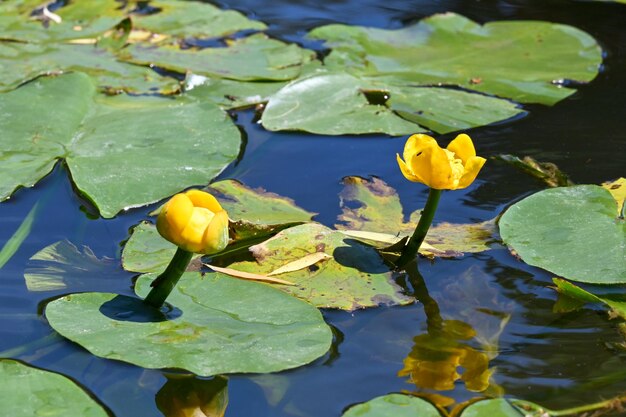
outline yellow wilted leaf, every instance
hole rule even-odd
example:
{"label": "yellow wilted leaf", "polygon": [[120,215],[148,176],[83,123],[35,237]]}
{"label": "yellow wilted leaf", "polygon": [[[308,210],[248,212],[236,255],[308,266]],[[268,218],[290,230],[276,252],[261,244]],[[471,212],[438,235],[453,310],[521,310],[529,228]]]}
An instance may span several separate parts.
{"label": "yellow wilted leaf", "polygon": [[248,272],[241,271],[229,268],[224,268],[206,264],[204,264],[208,267],[217,272],[221,273],[238,278],[268,282],[281,284],[288,285],[296,285],[291,282],[283,280],[276,278],[269,277],[265,275],[256,274]]}
{"label": "yellow wilted leaf", "polygon": [[626,198],[626,178],[622,177],[614,181],[602,183],[602,186],[608,190],[613,196],[617,203],[618,207],[618,215],[623,215],[622,209],[623,211],[624,202]]}
{"label": "yellow wilted leaf", "polygon": [[284,273],[297,271],[308,267],[315,264],[320,261],[332,258],[332,256],[327,254],[323,252],[314,252],[316,253],[309,254],[297,260],[288,263],[282,266],[267,274],[267,276],[282,274]]}

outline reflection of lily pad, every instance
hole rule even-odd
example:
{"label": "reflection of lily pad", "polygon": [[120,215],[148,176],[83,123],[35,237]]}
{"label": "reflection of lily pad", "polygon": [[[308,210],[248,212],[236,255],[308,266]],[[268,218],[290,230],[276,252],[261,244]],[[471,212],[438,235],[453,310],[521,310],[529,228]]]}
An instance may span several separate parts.
{"label": "reflection of lily pad", "polygon": [[58,374],[34,368],[12,360],[2,359],[0,363],[0,400],[3,415],[14,417],[31,417],[35,416],[58,417],[74,416],[89,417],[107,417],[109,414],[81,388],[69,379]]}
{"label": "reflection of lily pad", "polygon": [[372,77],[399,85],[427,85],[448,84],[529,103],[553,104],[576,91],[558,84],[558,80],[591,81],[597,74],[602,60],[600,48],[595,40],[584,32],[569,26],[538,21],[516,21],[490,22],[482,26],[460,15],[447,13],[432,16],[413,25],[397,30],[377,29],[334,24],[314,29],[309,36],[324,40],[332,50],[324,62],[329,69],[344,70],[356,75]]}
{"label": "reflection of lily pad", "polygon": [[41,78],[5,95],[0,103],[0,114],[15,116],[0,120],[0,128],[3,132],[0,141],[4,163],[0,166],[0,199],[7,199],[18,186],[31,186],[50,171],[58,159],[65,159],[77,188],[96,204],[103,217],[111,217],[121,210],[151,203],[192,185],[206,183],[236,157],[239,151],[240,134],[226,113],[210,103],[191,103],[182,99],[174,100],[151,97],[106,97],[95,100],[95,87],[86,75],[78,73],[54,77]]}
{"label": "reflection of lily pad", "polygon": [[184,50],[172,45],[154,46],[131,45],[124,50],[124,54],[121,58],[129,62],[144,65],[153,65],[170,70],[183,73],[190,71],[196,74],[213,77],[247,81],[260,80],[270,80],[279,81],[292,79],[300,75],[303,65],[313,58],[313,52],[305,50],[294,44],[286,44],[280,41],[271,39],[264,34],[257,34],[248,37],[232,41],[228,47],[208,48],[197,50]]}
{"label": "reflection of lily pad", "polygon": [[295,286],[280,286],[281,290],[306,300],[319,307],[336,308],[351,310],[383,304],[404,304],[411,303],[413,299],[402,294],[399,287],[392,281],[392,273],[374,249],[327,227],[314,223],[307,223],[284,230],[264,243],[249,248],[257,262],[241,262],[231,265],[233,269],[263,274],[269,273],[284,265],[316,252],[323,252],[333,257],[317,263],[310,267],[295,271],[281,274],[280,278],[295,283]]}
{"label": "reflection of lily pad", "polygon": [[586,185],[569,187],[544,190],[530,196],[508,208],[499,221],[500,232],[505,243],[511,247],[526,263],[545,269],[570,280],[600,284],[626,283],[626,222],[622,219],[617,218],[616,201],[608,191],[600,186]]}
{"label": "reflection of lily pad", "polygon": [[[143,303],[138,299],[106,293],[90,293],[74,294],[55,300],[46,306],[46,316],[52,327],[63,336],[81,345],[97,356],[129,362],[144,368],[181,368],[202,376],[239,372],[273,372],[305,365],[323,355],[330,346],[332,334],[318,310],[309,304],[262,284],[230,278],[220,274],[185,273],[168,299],[182,315],[173,318],[157,320],[133,315]],[[144,275],[136,282],[137,295],[145,296],[155,275]]]}
{"label": "reflection of lily pad", "polygon": [[341,417],[441,417],[436,407],[424,399],[407,395],[399,394],[390,394],[350,407]]}
{"label": "reflection of lily pad", "polygon": [[[386,237],[396,240],[381,240],[383,244],[395,243],[403,236],[409,236],[416,227],[420,214],[419,210],[412,213],[408,222],[404,221],[401,202],[395,190],[380,179],[376,178],[366,179],[358,177],[347,177],[343,180],[344,188],[340,196],[341,200],[342,213],[338,218],[340,223],[335,226],[340,230],[350,230],[374,232],[380,233],[380,239]],[[437,256],[457,256],[465,252],[473,253],[489,250],[489,243],[493,240],[494,226],[492,221],[473,224],[454,224],[443,222],[431,227],[424,242],[432,247],[425,246],[420,249],[420,253]]]}
{"label": "reflection of lily pad", "polygon": [[267,26],[261,22],[250,20],[235,10],[221,10],[210,4],[193,1],[185,1],[159,0],[151,2],[149,6],[159,9],[157,13],[146,15],[138,15],[133,17],[137,27],[151,32],[182,37],[189,37],[208,38],[225,36],[243,30],[264,30]]}

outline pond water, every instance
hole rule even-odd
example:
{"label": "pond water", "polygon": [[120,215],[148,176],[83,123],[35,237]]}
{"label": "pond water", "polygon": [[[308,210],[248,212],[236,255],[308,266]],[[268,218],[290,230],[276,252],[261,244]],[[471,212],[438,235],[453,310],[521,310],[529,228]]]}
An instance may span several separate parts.
{"label": "pond water", "polygon": [[[219,7],[235,9],[269,24],[271,36],[316,48],[320,46],[302,38],[309,29],[328,23],[343,23],[396,29],[437,12],[454,11],[481,23],[497,20],[536,19],[568,24],[586,31],[598,40],[606,54],[602,71],[592,83],[580,87],[577,93],[553,107],[525,106],[531,113],[523,119],[470,130],[479,154],[488,158],[507,153],[556,163],[576,183],[596,184],[625,175],[626,139],[626,6],[613,3],[551,0],[523,1],[457,1],[356,0],[334,1],[284,0],[215,1]],[[589,306],[573,313],[552,313],[557,293],[550,288],[552,274],[522,263],[497,241],[489,251],[452,260],[420,261],[419,267],[430,296],[438,305],[443,319],[463,321],[480,333],[482,325],[503,324],[489,366],[493,368],[491,392],[536,402],[555,410],[597,401],[626,392],[626,355],[617,326],[600,306]],[[11,357],[70,377],[88,389],[117,416],[160,416],[154,397],[167,381],[167,374],[97,357],[55,335],[40,313],[43,305],[63,292],[28,292],[22,277],[32,255],[49,244],[65,239],[78,246],[86,245],[98,256],[118,260],[130,228],[145,218],[155,206],[132,210],[108,221],[98,218],[88,203],[77,197],[64,166],[60,166],[32,189],[21,189],[9,200],[0,204],[0,245],[10,237],[36,202],[41,204],[32,231],[13,258],[0,271],[0,314],[2,321],[0,348],[3,357]],[[332,352],[308,366],[272,375],[231,375],[228,379],[229,404],[225,416],[299,416],[322,417],[339,416],[348,406],[396,391],[425,392],[398,374],[403,368],[405,359],[428,331],[423,302],[403,307],[382,307],[351,312],[323,310],[324,317],[336,332]],[[245,131],[248,138],[240,158],[222,173],[218,179],[232,178],[292,198],[301,207],[319,214],[314,219],[332,227],[340,211],[338,195],[343,176],[378,176],[398,191],[406,214],[423,206],[427,188],[407,181],[399,174],[394,155],[402,150],[405,139],[379,135],[329,137],[309,134],[268,132],[255,123],[253,110],[236,112],[237,124]],[[512,202],[546,187],[542,183],[508,165],[490,158],[476,182],[466,190],[444,193],[435,220],[464,223],[493,219]],[[133,276],[119,267],[117,273],[94,277],[85,288],[131,294]],[[439,392],[459,402],[479,396],[458,380],[453,389]],[[481,305],[488,320],[476,322],[476,306]],[[455,135],[445,135],[440,138],[445,143]]]}

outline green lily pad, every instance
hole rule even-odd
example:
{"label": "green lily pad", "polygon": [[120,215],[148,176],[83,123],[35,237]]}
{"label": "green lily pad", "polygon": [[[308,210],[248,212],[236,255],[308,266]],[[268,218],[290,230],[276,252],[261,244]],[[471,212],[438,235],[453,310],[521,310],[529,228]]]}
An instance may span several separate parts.
{"label": "green lily pad", "polygon": [[[364,234],[365,240],[370,241],[379,239],[383,246],[400,241],[405,236],[411,236],[419,220],[420,210],[411,213],[409,221],[405,223],[401,203],[396,191],[379,178],[366,179],[359,177],[347,177],[343,179],[344,187],[340,195],[342,212],[338,217],[339,224],[334,225],[338,230],[376,232]],[[431,247],[425,246],[420,249],[421,253],[437,256],[460,256],[463,252],[470,253],[476,253],[489,250],[489,244],[494,240],[495,224],[491,221],[472,224],[454,224],[445,222],[437,223],[429,229],[425,242]]]}
{"label": "green lily pad", "polygon": [[466,407],[460,415],[460,417],[520,417],[525,415],[521,409],[513,405],[509,400],[502,398],[497,398],[493,399],[488,399],[475,402]]}
{"label": "green lily pad", "polygon": [[93,77],[99,89],[112,93],[126,92],[135,93],[158,93],[169,94],[179,90],[180,86],[178,82],[172,78],[163,76],[148,68],[117,61],[115,55],[109,50],[90,45],[46,44],[45,45],[13,42],[0,42],[0,91],[6,91],[11,90],[23,83],[41,75],[71,71],[79,71],[87,73]]}
{"label": "green lily pad", "polygon": [[[180,368],[202,376],[230,373],[254,373],[275,372],[304,365],[322,356],[330,347],[333,335],[318,310],[311,305],[263,284],[231,278],[217,273],[205,274],[186,272],[167,300],[179,314],[166,315],[145,306],[140,299],[108,293],[85,293],[69,295],[47,304],[45,314],[52,327],[63,336],[79,344],[96,356],[128,362],[144,368]],[[141,276],[135,285],[138,296],[147,296],[150,282],[155,278],[155,274]]]}
{"label": "green lily pad", "polygon": [[279,81],[289,80],[295,78],[301,74],[302,66],[314,58],[314,53],[301,48],[294,44],[287,44],[270,38],[264,34],[256,34],[248,37],[231,41],[227,47],[184,50],[175,45],[147,46],[136,44],[129,46],[119,58],[125,61],[142,65],[153,65],[173,71],[184,73],[190,71],[196,74],[212,77],[231,79],[243,81],[268,80]]}
{"label": "green lily pad", "polygon": [[560,85],[560,80],[573,80],[577,82],[590,82],[597,74],[602,60],[601,49],[593,38],[585,32],[569,26],[539,21],[514,21],[492,22],[481,25],[455,13],[446,13],[432,16],[410,26],[397,30],[388,30],[335,24],[317,28],[310,32],[309,37],[325,40],[332,51],[323,61],[328,69],[346,71],[354,75],[371,77],[397,85],[453,85],[526,103],[553,104],[574,93],[574,89]]}
{"label": "green lily pad", "polygon": [[5,415],[15,417],[31,417],[35,416],[58,417],[73,416],[96,417],[105,417],[109,416],[108,412],[87,393],[70,379],[58,374],[34,368],[13,360],[3,359],[0,362],[0,402]]}
{"label": "green lily pad", "polygon": [[288,83],[284,81],[275,82],[269,81],[241,81],[217,78],[206,77],[194,74],[191,74],[186,77],[184,85],[185,95],[191,97],[201,100],[210,100],[217,104],[224,109],[231,109],[251,106],[268,101],[269,97],[278,91]]}
{"label": "green lily pad", "polygon": [[383,105],[370,104],[363,91],[365,83],[349,74],[338,74],[315,75],[294,81],[270,97],[261,119],[263,125],[266,129],[274,131],[283,130],[301,130],[313,133],[332,135],[372,133],[386,133],[390,135],[402,135],[425,131],[418,126],[401,118]]}
{"label": "green lily pad", "polygon": [[542,268],[570,280],[599,284],[609,284],[626,283],[626,221],[617,217],[617,203],[609,191],[599,186],[591,185],[580,185],[570,187],[549,189],[534,194],[508,208],[499,221],[500,233],[504,242],[526,263]]}
{"label": "green lily pad", "polygon": [[108,258],[98,258],[88,246],[79,249],[66,239],[52,244],[44,248],[31,257],[24,273],[25,282],[29,291],[46,291],[69,290],[78,292],[87,290],[104,289],[110,287],[111,280],[115,274],[121,272],[117,270],[117,262]]}
{"label": "green lily pad", "polygon": [[421,398],[400,394],[388,394],[351,407],[341,415],[344,417],[441,417],[441,415],[435,406],[429,402]]}
{"label": "green lily pad", "polygon": [[597,295],[587,291],[565,280],[557,278],[553,278],[556,289],[559,293],[559,297],[553,309],[557,312],[566,312],[575,310],[588,303],[600,303],[604,304],[610,308],[610,317],[620,317],[626,320],[626,295],[613,293]]}
{"label": "green lily pad", "polygon": [[133,16],[135,23],[138,28],[157,33],[171,35],[179,37],[209,38],[226,36],[244,30],[266,30],[266,25],[261,22],[248,19],[239,12],[232,10],[221,10],[210,4],[193,1],[185,1],[159,0],[150,2],[150,6],[160,9],[159,13]]}
{"label": "green lily pad", "polygon": [[75,73],[56,77],[41,78],[5,95],[0,104],[0,128],[3,132],[0,142],[3,163],[0,167],[0,200],[8,198],[16,187],[31,186],[50,171],[58,159],[65,159],[77,188],[93,201],[103,217],[112,217],[121,210],[144,205],[161,199],[192,185],[206,183],[236,157],[239,151],[240,134],[226,113],[213,104],[148,97],[134,97],[122,96],[96,98],[95,87],[86,74]]}
{"label": "green lily pad", "polygon": [[281,290],[306,300],[318,307],[343,309],[350,311],[361,308],[377,306],[381,304],[395,305],[412,303],[414,299],[401,293],[401,289],[393,280],[392,274],[374,248],[347,237],[343,234],[316,223],[306,223],[282,231],[272,238],[249,249],[255,258],[255,262],[240,262],[230,265],[232,269],[260,274],[267,274],[285,265],[317,252],[323,252],[333,257],[299,270],[278,275],[277,277],[294,283],[294,286],[278,286]]}

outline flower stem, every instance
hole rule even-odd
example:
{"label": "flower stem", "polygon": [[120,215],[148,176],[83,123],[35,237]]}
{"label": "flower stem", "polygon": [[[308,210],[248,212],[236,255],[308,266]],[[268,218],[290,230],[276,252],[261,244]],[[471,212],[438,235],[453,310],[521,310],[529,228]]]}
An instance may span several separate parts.
{"label": "flower stem", "polygon": [[402,251],[401,255],[395,263],[398,270],[402,269],[410,262],[414,260],[422,243],[424,240],[429,229],[435,214],[441,194],[442,190],[432,189],[431,187],[427,201],[415,230],[407,244]]}
{"label": "flower stem", "polygon": [[171,292],[186,269],[194,253],[178,248],[174,256],[167,267],[151,284],[152,289],[144,300],[145,303],[157,309],[161,307]]}
{"label": "flower stem", "polygon": [[514,405],[527,411],[535,412],[540,416],[548,415],[551,417],[555,417],[570,416],[590,411],[594,411],[603,409],[610,410],[626,401],[626,396],[619,396],[608,400],[601,401],[596,403],[579,406],[561,410],[550,410],[536,405],[536,404],[521,400],[514,400],[512,401]]}

